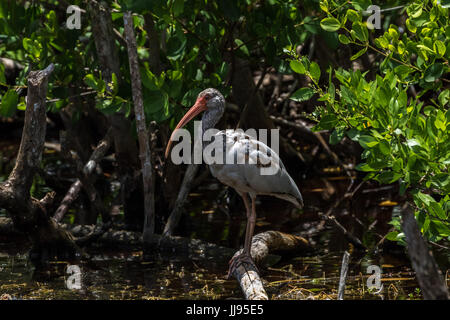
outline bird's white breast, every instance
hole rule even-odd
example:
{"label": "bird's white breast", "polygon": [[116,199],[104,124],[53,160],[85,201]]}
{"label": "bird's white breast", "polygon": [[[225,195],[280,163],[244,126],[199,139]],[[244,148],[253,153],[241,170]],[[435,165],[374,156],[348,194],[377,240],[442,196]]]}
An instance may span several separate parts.
{"label": "bird's white breast", "polygon": [[210,164],[210,169],[212,174],[223,183],[238,189],[238,191],[247,192],[253,191],[258,184],[263,180],[264,175],[262,171],[271,168],[274,175],[281,170],[281,165],[279,157],[273,150],[263,143],[239,130],[233,130],[230,129],[219,132],[215,134],[225,141],[224,145],[225,163],[217,164]]}

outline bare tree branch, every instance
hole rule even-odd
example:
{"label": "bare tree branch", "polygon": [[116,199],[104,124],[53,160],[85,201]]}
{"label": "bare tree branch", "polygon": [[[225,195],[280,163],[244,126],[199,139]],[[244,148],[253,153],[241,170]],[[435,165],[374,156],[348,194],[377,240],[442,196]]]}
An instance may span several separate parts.
{"label": "bare tree branch", "polygon": [[[105,136],[99,143],[92,153],[88,162],[85,164],[80,173],[87,179],[89,178],[96,167],[98,163],[104,156],[109,149],[111,145],[112,139],[112,130],[110,129]],[[56,211],[53,217],[55,221],[60,222],[69,208],[72,202],[76,200],[83,184],[78,178],[71,186],[62,201],[60,205]],[[92,186],[86,190],[87,192],[92,191]]]}
{"label": "bare tree branch", "polygon": [[137,132],[138,136],[144,188],[144,206],[145,214],[143,234],[143,239],[144,243],[149,243],[154,233],[155,225],[155,214],[154,210],[155,206],[154,202],[153,177],[149,139],[143,106],[142,85],[139,70],[136,40],[134,35],[132,15],[130,11],[124,12],[124,32],[127,43],[130,72],[132,87],[132,91],[136,120]]}
{"label": "bare tree branch", "polygon": [[175,229],[179,222],[182,213],[183,207],[187,199],[189,193],[191,189],[192,183],[199,169],[199,165],[195,164],[190,164],[187,168],[184,178],[172,211],[168,219],[162,235],[169,236],[173,235]]}

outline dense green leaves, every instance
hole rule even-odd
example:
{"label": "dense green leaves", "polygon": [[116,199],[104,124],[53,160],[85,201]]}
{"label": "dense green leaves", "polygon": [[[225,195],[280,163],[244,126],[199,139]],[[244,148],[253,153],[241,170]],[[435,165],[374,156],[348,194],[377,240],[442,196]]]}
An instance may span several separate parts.
{"label": "dense green leaves", "polygon": [[11,89],[10,88],[3,96],[1,100],[0,109],[0,116],[7,117],[11,117],[15,112],[18,101],[18,95],[15,90]]}
{"label": "dense green leaves", "polygon": [[[392,19],[391,13],[382,14],[382,30],[368,30],[363,12],[372,2],[368,0],[346,1],[286,1],[191,1],[173,0],[139,1],[121,0],[111,4],[114,8],[112,15],[114,29],[121,35],[123,31],[123,10],[133,10],[146,115],[148,120],[173,124],[194,101],[199,91],[207,87],[216,87],[226,95],[230,89],[226,80],[234,70],[229,57],[240,57],[253,66],[268,65],[280,73],[294,73],[296,78],[309,81],[291,95],[291,100],[303,102],[316,97],[319,107],[314,114],[319,121],[314,130],[330,130],[330,143],[334,145],[346,137],[358,143],[363,150],[358,170],[369,173],[367,177],[384,184],[398,182],[403,191],[414,194],[421,226],[428,236],[442,236],[448,232],[448,222],[450,183],[448,171],[450,163],[450,121],[448,80],[450,49],[450,28],[448,24],[448,10],[434,1],[411,1],[395,14],[405,14],[404,19]],[[48,1],[48,6],[38,2],[30,2],[25,7],[19,2],[10,1],[0,12],[0,54],[22,63],[25,69],[16,78],[16,87],[7,85],[4,70],[0,64],[1,101],[0,116],[12,116],[17,108],[24,109],[24,100],[17,97],[17,88],[25,85],[28,70],[41,68],[53,62],[56,68],[49,85],[48,98],[59,102],[50,104],[51,111],[66,107],[70,96],[77,96],[81,105],[90,104],[108,115],[123,110],[127,116],[132,112],[131,88],[126,47],[117,44],[121,71],[108,80],[102,77],[88,14],[83,16],[81,30],[64,29],[64,11],[51,10],[61,5],[58,1]],[[319,50],[339,50],[339,58],[350,52],[350,60],[359,60],[354,66],[370,60],[370,73],[363,73],[357,69],[326,69],[327,61],[316,62]],[[161,70],[153,69],[147,24],[144,16],[153,18],[155,31],[161,38],[159,57]],[[302,54],[311,43],[316,47],[310,58],[297,56],[299,45],[303,45]],[[345,64],[329,60],[333,68]],[[390,238],[403,239],[398,233]],[[74,1],[82,7],[83,1]]]}
{"label": "dense green leaves", "polygon": [[[367,173],[367,178],[373,179],[382,184],[399,183],[401,195],[406,192],[412,193],[417,210],[416,216],[424,234],[435,241],[450,236],[449,203],[450,185],[450,116],[449,105],[450,91],[444,87],[444,79],[450,70],[448,66],[450,41],[450,29],[448,25],[448,10],[432,1],[413,1],[406,6],[406,26],[386,25],[385,30],[374,32],[372,45],[362,12],[368,4],[363,1],[352,1],[353,9],[335,4],[321,9],[329,16],[322,20],[320,26],[327,31],[342,30],[338,38],[342,45],[358,45],[350,60],[356,60],[371,49],[383,57],[378,69],[374,67],[375,77],[369,77],[359,71],[338,69],[331,74],[327,91],[323,90],[317,82],[319,78],[317,71],[312,71],[312,63],[306,73],[312,80],[314,90],[325,105],[319,108],[320,118],[315,130],[331,130],[330,143],[337,143],[345,134],[363,148],[362,160],[357,169]],[[403,242],[405,237],[397,230],[388,235],[388,239]],[[337,96],[333,97],[328,93],[336,91],[332,76],[340,83]],[[394,218],[392,224],[399,229],[400,225]],[[410,89],[413,85],[417,93],[412,95]]]}

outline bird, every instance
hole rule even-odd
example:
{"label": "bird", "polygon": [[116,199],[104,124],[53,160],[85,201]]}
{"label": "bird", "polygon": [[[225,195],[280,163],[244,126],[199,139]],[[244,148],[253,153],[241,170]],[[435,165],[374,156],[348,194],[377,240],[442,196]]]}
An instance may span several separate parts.
{"label": "bird", "polygon": [[[233,188],[242,198],[246,209],[247,223],[243,250],[229,261],[228,279],[232,275],[235,268],[241,263],[249,263],[259,272],[251,256],[251,246],[256,220],[255,200],[258,195],[270,195],[291,202],[298,208],[303,208],[303,198],[296,184],[287,171],[280,158],[272,149],[262,142],[240,130],[226,129],[213,134],[215,139],[221,138],[222,143],[224,160],[229,159],[240,160],[242,161],[233,161],[214,162],[208,164],[211,174],[221,182],[226,185]],[[213,129],[224,114],[226,102],[223,96],[216,88],[208,88],[199,93],[195,103],[181,119],[172,133],[165,151],[165,158],[167,159],[177,130],[183,127],[203,111],[200,128],[202,136],[209,129]],[[275,174],[262,174],[261,169],[268,166],[273,166]],[[209,142],[203,141],[202,146],[203,150],[208,146]]]}

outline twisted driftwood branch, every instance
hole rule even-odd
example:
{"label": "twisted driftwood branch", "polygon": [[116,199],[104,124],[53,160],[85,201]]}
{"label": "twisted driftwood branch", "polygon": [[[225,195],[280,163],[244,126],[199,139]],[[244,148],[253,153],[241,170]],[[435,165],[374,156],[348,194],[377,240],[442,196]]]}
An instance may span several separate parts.
{"label": "twisted driftwood branch", "polygon": [[[46,129],[46,99],[48,79],[55,67],[51,63],[46,69],[38,71],[31,71],[28,77],[27,104],[25,114],[23,133],[15,166],[7,181],[0,184],[0,206],[6,209],[11,216],[16,229],[26,234],[30,239],[34,247],[34,251],[40,258],[47,255],[51,252],[56,252],[60,249],[66,254],[77,254],[79,250],[70,234],[59,226],[47,213],[47,206],[54,196],[50,194],[40,201],[30,196],[30,190],[35,174],[39,168],[44,148]],[[58,250],[50,250],[52,248]]]}
{"label": "twisted driftwood branch", "polygon": [[[261,264],[267,257],[270,251],[281,251],[304,250],[310,249],[309,245],[307,240],[301,237],[276,231],[268,231],[255,235],[252,240],[251,255],[256,264]],[[232,271],[232,275],[236,278],[247,300],[268,300],[268,296],[264,288],[258,272],[253,265],[242,262]],[[242,249],[234,254],[234,256],[240,255]]]}
{"label": "twisted driftwood branch", "polygon": [[[105,136],[99,143],[92,153],[88,162],[85,164],[80,173],[84,176],[85,183],[87,182],[89,186],[86,192],[90,191],[95,190],[89,178],[92,173],[100,161],[104,156],[109,149],[111,145],[112,139],[112,130],[110,129]],[[56,211],[53,217],[54,221],[60,222],[68,210],[72,202],[76,200],[83,185],[82,181],[78,178],[71,186],[62,201],[60,205]]]}

